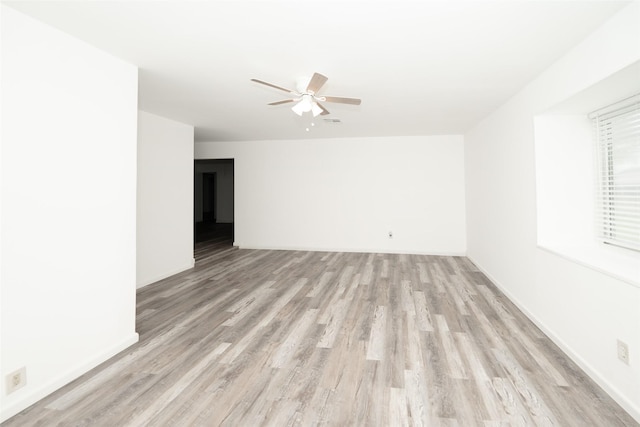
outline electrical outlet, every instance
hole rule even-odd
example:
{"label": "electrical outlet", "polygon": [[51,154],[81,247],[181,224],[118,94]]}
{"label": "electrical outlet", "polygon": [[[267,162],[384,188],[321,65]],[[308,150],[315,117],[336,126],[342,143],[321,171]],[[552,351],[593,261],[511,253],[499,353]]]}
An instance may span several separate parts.
{"label": "electrical outlet", "polygon": [[389,231],[388,234],[389,239],[392,239],[393,237],[393,232],[391,231]]}
{"label": "electrical outlet", "polygon": [[629,352],[628,345],[624,342],[620,340],[617,340],[617,350],[618,358],[623,362],[628,365],[629,363]]}
{"label": "electrical outlet", "polygon": [[6,394],[9,394],[25,386],[26,384],[26,367],[22,367],[22,368],[10,373],[5,377],[6,383]]}

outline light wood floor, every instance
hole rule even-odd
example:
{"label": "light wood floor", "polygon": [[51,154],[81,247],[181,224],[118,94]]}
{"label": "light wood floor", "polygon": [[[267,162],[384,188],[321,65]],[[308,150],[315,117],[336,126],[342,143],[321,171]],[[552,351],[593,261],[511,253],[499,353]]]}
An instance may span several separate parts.
{"label": "light wood floor", "polygon": [[227,241],[199,245],[195,269],[139,290],[137,324],[140,342],[3,424],[7,426],[246,426],[269,425],[392,426],[415,425],[446,426],[635,426],[639,425],[576,367],[464,257],[243,250],[230,248]]}

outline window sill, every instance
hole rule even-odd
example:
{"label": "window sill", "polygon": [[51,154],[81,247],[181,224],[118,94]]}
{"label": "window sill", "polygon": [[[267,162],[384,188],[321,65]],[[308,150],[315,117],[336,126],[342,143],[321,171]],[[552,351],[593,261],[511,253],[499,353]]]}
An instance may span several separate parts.
{"label": "window sill", "polygon": [[635,287],[640,288],[640,252],[639,252],[593,242],[593,245],[578,246],[539,244],[539,248],[568,260],[627,283]]}

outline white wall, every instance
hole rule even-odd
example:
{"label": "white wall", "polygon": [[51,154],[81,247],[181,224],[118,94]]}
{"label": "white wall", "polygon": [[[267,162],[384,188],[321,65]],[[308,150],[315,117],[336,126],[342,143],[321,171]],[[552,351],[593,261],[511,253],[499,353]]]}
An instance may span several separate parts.
{"label": "white wall", "polygon": [[[536,202],[534,140],[533,122],[536,115],[631,64],[640,58],[640,6],[637,2],[624,9],[500,108],[468,132],[465,136],[466,196],[468,239],[468,256],[558,344],[640,422],[640,289],[630,284],[538,248],[536,244]],[[616,359],[616,338],[628,342],[631,358],[630,366]]]}
{"label": "white wall", "polygon": [[[125,63],[2,5],[2,190],[1,365],[0,418],[4,420],[137,341],[135,330],[135,269],[137,68]],[[27,386],[6,396],[5,375],[21,367],[27,369]]]}
{"label": "white wall", "polygon": [[137,226],[137,286],[141,287],[193,267],[193,145],[194,127],[142,111],[139,111],[138,121]]}
{"label": "white wall", "polygon": [[[424,253],[437,254],[466,254],[465,238],[463,140],[461,136],[422,136],[410,137],[362,138],[274,141],[196,143],[195,153],[196,159],[217,158],[235,158],[235,245],[247,248],[262,248]],[[388,231],[393,231],[393,238],[389,240]]]}

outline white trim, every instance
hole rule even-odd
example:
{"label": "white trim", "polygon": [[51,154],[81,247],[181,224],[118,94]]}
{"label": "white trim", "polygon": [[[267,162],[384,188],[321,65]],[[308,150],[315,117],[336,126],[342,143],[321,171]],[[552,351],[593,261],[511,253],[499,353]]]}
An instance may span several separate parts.
{"label": "white trim", "polygon": [[503,294],[515,305],[549,338],[573,361],[595,382],[638,422],[640,422],[640,405],[631,401],[625,396],[619,392],[617,388],[604,378],[601,375],[599,371],[595,369],[578,354],[539,319],[534,315],[498,281],[489,273],[475,260],[471,256],[466,256]]}
{"label": "white trim", "polygon": [[188,264],[183,266],[179,268],[162,274],[150,279],[146,279],[141,281],[137,283],[136,287],[139,289],[151,284],[167,278],[176,274],[183,272],[192,268],[195,266],[195,260],[193,257]]}
{"label": "white trim", "polygon": [[115,345],[96,355],[63,374],[59,375],[49,382],[37,388],[32,390],[16,402],[7,406],[3,406],[0,413],[0,422],[4,422],[18,413],[84,374],[139,341],[139,337],[138,333],[134,333]]}
{"label": "white trim", "polygon": [[446,256],[467,257],[466,252],[434,251],[395,250],[391,250],[387,248],[382,249],[362,248],[343,248],[329,247],[325,248],[311,247],[281,246],[242,245],[240,245],[235,242],[233,244],[241,249],[268,250],[299,251],[320,252],[335,252],[358,253],[369,253],[392,254],[421,255]]}

